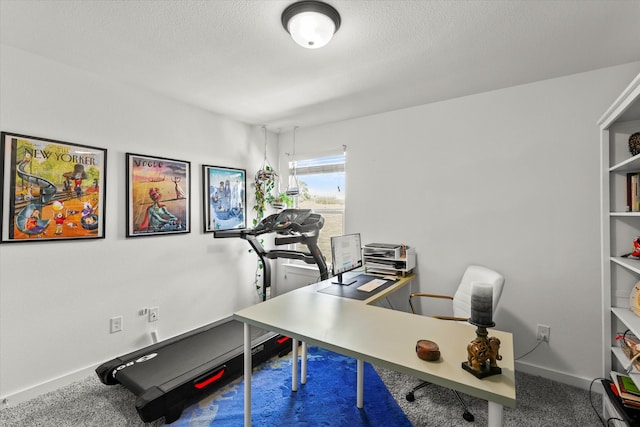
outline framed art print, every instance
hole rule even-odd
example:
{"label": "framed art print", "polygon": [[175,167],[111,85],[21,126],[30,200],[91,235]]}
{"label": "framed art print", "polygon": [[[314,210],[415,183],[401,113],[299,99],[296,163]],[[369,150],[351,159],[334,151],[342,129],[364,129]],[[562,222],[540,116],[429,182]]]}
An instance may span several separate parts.
{"label": "framed art print", "polygon": [[159,157],[127,153],[126,157],[127,169],[127,237],[152,236],[186,233],[190,233],[190,162]]}
{"label": "framed art print", "polygon": [[106,149],[3,131],[0,135],[2,154],[0,172],[2,176],[2,226],[0,230],[1,242],[37,242],[105,238],[106,156]]}
{"label": "framed art print", "polygon": [[242,169],[203,165],[204,209],[204,232],[219,230],[242,229],[246,228],[246,171]]}

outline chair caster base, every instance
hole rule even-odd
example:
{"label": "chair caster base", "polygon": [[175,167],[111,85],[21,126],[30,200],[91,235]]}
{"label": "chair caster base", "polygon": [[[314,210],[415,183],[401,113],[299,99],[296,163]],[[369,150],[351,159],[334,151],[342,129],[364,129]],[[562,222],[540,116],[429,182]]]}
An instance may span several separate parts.
{"label": "chair caster base", "polygon": [[[474,415],[469,411],[465,403],[461,397],[459,393],[454,390],[451,390],[455,395],[464,409],[465,410],[462,415],[463,419],[469,422],[473,422],[475,419]],[[419,389],[423,388],[425,386],[430,385],[430,383],[426,382],[421,384],[405,395],[406,400],[410,402],[415,402],[415,396],[414,392]]]}

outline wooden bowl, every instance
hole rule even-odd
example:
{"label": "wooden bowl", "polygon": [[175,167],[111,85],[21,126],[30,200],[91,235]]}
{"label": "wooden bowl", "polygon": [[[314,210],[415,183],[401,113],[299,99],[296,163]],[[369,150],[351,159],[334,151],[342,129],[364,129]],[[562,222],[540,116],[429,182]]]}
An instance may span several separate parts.
{"label": "wooden bowl", "polygon": [[428,361],[436,361],[440,359],[440,353],[439,346],[435,342],[428,340],[419,340],[416,344],[416,352],[418,357],[423,360]]}

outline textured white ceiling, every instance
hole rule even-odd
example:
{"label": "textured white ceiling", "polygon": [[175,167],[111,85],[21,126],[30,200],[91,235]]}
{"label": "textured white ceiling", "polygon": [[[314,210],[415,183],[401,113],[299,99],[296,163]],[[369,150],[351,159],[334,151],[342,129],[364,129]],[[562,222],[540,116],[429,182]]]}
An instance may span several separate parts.
{"label": "textured white ceiling", "polygon": [[280,14],[294,0],[167,0],[163,1],[79,0],[0,0],[0,43],[17,48],[167,96],[251,124],[266,124],[271,128],[312,125],[382,112],[640,60],[640,0],[594,0],[536,1],[326,0],[341,13],[342,25],[329,46],[310,51],[296,45],[281,26]]}

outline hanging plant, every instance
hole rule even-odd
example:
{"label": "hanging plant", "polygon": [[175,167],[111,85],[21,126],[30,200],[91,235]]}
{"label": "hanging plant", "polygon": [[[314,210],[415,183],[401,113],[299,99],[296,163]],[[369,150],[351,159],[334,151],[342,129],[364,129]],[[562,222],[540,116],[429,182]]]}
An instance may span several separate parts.
{"label": "hanging plant", "polygon": [[[289,185],[286,190],[286,194],[291,200],[292,205],[293,201],[292,197],[297,197],[299,194],[299,186],[297,178],[297,165],[295,157],[296,147],[296,131],[298,127],[296,125],[293,129],[293,142],[292,159],[291,164],[293,165],[292,170],[292,176],[289,180]],[[291,168],[290,171],[291,174]]]}
{"label": "hanging plant", "polygon": [[277,176],[273,170],[269,165],[266,165],[264,169],[259,170],[254,181],[255,195],[255,203],[254,207],[255,215],[253,222],[254,228],[261,221],[264,216],[266,205],[272,202],[273,198],[271,193],[276,184],[275,179]]}
{"label": "hanging plant", "polygon": [[293,207],[293,201],[294,203],[293,197],[285,192],[280,192],[277,196],[273,196],[270,202],[271,206],[272,206],[276,209],[282,209],[289,208]]}
{"label": "hanging plant", "polygon": [[253,227],[257,226],[264,217],[266,205],[273,201],[273,196],[271,193],[276,186],[276,182],[278,175],[269,162],[267,156],[267,129],[263,124],[262,128],[264,131],[264,159],[263,164],[260,169],[256,172],[253,185],[255,190],[255,203],[253,209],[254,209],[255,217],[253,220]]}
{"label": "hanging plant", "polygon": [[[264,160],[260,169],[256,172],[253,183],[255,199],[255,203],[253,207],[255,215],[253,222],[254,229],[259,224],[264,217],[266,206],[274,201],[274,197],[271,192],[276,188],[278,176],[276,172],[269,162],[267,156],[267,133],[266,126],[263,125],[264,135]],[[260,260],[258,260],[254,278],[254,285],[257,293],[260,298],[264,298],[265,293],[269,290],[261,288],[259,283],[261,277],[264,272],[264,266]],[[260,244],[264,244],[264,240],[260,239]],[[249,252],[254,251],[251,248]]]}

